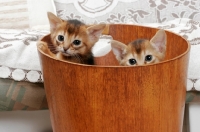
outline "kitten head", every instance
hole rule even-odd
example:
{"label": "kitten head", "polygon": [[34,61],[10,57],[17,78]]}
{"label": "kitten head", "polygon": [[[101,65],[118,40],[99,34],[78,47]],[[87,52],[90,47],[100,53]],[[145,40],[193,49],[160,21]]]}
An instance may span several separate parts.
{"label": "kitten head", "polygon": [[120,65],[127,66],[133,66],[140,65],[151,64],[159,62],[163,60],[164,60],[166,48],[166,34],[164,30],[159,30],[153,37],[150,41],[145,39],[138,39],[132,42],[127,45],[122,43],[118,41],[112,40],[111,43],[112,50],[118,61],[119,61]]}
{"label": "kitten head", "polygon": [[71,20],[65,21],[59,18],[53,14],[49,12],[48,11],[48,16],[50,25],[51,39],[53,44],[57,51],[61,52],[64,56],[83,56],[91,53],[91,49],[98,40],[102,32],[105,27],[105,24],[94,25],[92,26],[88,26],[81,22],[77,20]]}

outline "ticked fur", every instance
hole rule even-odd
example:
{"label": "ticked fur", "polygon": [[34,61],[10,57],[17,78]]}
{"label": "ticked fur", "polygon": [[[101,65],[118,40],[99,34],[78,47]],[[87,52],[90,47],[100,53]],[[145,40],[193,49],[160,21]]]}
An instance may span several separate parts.
{"label": "ticked fur", "polygon": [[167,44],[166,34],[164,30],[159,30],[152,38],[150,41],[146,39],[138,39],[132,42],[131,42],[127,45],[115,40],[112,40],[111,43],[112,50],[118,61],[120,65],[127,66],[135,66],[140,65],[151,64],[159,62],[163,60],[164,60],[166,49],[166,42]]}
{"label": "ticked fur", "polygon": [[59,18],[53,14],[49,12],[48,13],[48,17],[50,25],[50,29],[51,41],[55,49],[58,53],[54,56],[51,52],[50,54],[56,58],[56,59],[65,60],[77,63],[88,64],[94,65],[93,55],[91,51],[91,50],[94,45],[99,39],[100,36],[106,25],[105,24],[101,24],[89,26],[77,20],[71,20],[65,21]]}

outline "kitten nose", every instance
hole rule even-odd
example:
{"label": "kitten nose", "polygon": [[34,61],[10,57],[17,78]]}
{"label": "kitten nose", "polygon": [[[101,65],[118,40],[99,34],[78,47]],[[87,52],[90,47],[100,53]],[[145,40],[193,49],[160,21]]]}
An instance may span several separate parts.
{"label": "kitten nose", "polygon": [[63,49],[65,52],[69,49],[68,48],[63,47]]}

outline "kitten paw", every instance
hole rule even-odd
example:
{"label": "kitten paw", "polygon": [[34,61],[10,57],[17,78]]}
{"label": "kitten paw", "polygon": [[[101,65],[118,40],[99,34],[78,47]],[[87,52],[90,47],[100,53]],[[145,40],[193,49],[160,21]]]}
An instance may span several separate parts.
{"label": "kitten paw", "polygon": [[37,44],[37,47],[43,51],[44,53],[48,48],[47,43],[46,43],[41,42]]}
{"label": "kitten paw", "polygon": [[41,51],[47,55],[48,55],[55,58],[55,54],[52,53],[49,48],[47,44],[48,43],[40,42],[37,44],[38,49],[42,50]]}
{"label": "kitten paw", "polygon": [[40,50],[46,54],[50,54],[49,51],[50,53],[47,43],[41,42],[37,44],[37,46]]}

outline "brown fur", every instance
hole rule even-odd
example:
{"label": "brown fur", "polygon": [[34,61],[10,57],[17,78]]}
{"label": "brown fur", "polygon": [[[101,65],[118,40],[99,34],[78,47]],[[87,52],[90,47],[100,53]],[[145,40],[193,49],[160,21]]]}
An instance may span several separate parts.
{"label": "brown fur", "polygon": [[[151,64],[159,62],[163,60],[164,60],[166,48],[166,35],[164,30],[159,30],[156,34],[150,41],[146,39],[138,39],[132,42],[131,42],[127,45],[124,44],[118,41],[114,40],[111,41],[111,46],[114,54],[119,62],[120,65],[127,66],[131,66],[129,65],[135,66],[140,65]],[[152,59],[146,59],[150,57]],[[136,63],[133,63],[134,62]]]}
{"label": "brown fur", "polygon": [[[93,55],[91,51],[91,50],[94,45],[99,39],[100,36],[102,32],[105,27],[105,24],[102,24],[89,26],[77,20],[71,20],[65,21],[59,18],[53,14],[49,12],[48,11],[48,16],[50,24],[51,40],[52,43],[58,53],[56,55],[51,53],[48,50],[48,53],[52,56],[57,59],[69,61],[77,63],[88,64],[94,65]],[[76,42],[78,41],[81,43],[75,46],[74,42]],[[58,38],[61,37],[59,36],[64,37],[63,41],[59,41],[62,40]]]}

